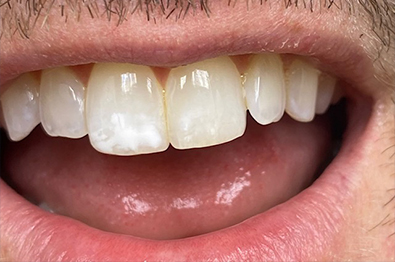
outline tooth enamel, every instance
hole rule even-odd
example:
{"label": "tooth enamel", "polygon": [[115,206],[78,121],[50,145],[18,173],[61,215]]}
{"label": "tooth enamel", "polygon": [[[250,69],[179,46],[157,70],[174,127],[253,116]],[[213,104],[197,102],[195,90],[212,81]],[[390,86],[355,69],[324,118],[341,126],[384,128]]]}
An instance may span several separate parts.
{"label": "tooth enamel", "polygon": [[93,69],[88,86],[87,96],[86,115],[89,137],[92,145],[99,151],[105,153],[119,155],[131,155],[164,151],[169,145],[166,130],[166,122],[164,108],[163,91],[150,68],[145,66],[140,66],[128,64],[96,64]]}
{"label": "tooth enamel", "polygon": [[247,106],[251,114],[256,121],[261,124],[264,125],[279,121],[284,114],[285,104],[285,89],[283,65],[279,55],[269,54],[262,55],[256,55],[251,62],[250,66],[246,72],[246,80],[244,85],[246,93]]}
{"label": "tooth enamel", "polygon": [[344,96],[345,95],[343,90],[336,86],[335,87],[331,100],[330,104],[334,105],[335,104],[339,102]]}
{"label": "tooth enamel", "polygon": [[[255,120],[264,125],[279,121],[282,117],[285,111],[295,120],[303,122],[311,121],[315,114],[323,114],[329,106],[342,97],[342,91],[336,87],[336,79],[319,71],[303,61],[295,59],[284,74],[281,56],[274,54],[261,54],[253,57],[245,73],[244,84],[235,65],[229,57],[222,57],[172,69],[168,75],[165,93],[149,67],[126,64],[96,64],[93,69],[87,90],[77,78],[72,70],[66,67],[46,70],[42,71],[41,86],[32,74],[24,74],[11,84],[1,98],[5,126],[12,140],[17,141],[27,136],[41,120],[43,127],[49,135],[73,138],[80,138],[88,133],[92,146],[101,152],[116,155],[131,155],[158,152],[166,150],[170,143],[176,148],[181,149],[205,147],[227,142],[240,136],[244,133],[246,125],[246,106]],[[246,95],[244,102],[243,90]]]}
{"label": "tooth enamel", "polygon": [[39,95],[38,91],[39,85],[38,81],[30,74],[24,74],[12,83],[2,96],[1,101],[4,118],[10,139],[17,141],[21,140],[27,136],[40,122],[39,113]]}
{"label": "tooth enamel", "polygon": [[287,88],[286,111],[291,117],[298,121],[303,122],[308,122],[314,119],[315,113],[315,108],[318,84],[318,80],[320,71],[303,62],[299,60],[295,60],[291,65],[288,72],[289,72],[287,84]]}
{"label": "tooth enamel", "polygon": [[174,148],[182,149],[204,147],[223,143],[234,139],[240,136],[244,133],[246,125],[246,111],[241,84],[240,75],[232,61],[227,57],[221,57],[189,65],[171,70],[168,79],[166,87],[166,98],[169,139]]}
{"label": "tooth enamel", "polygon": [[52,136],[59,136],[73,138],[81,138],[87,134],[85,119],[85,88],[81,82],[76,77],[72,71],[69,68],[64,67],[45,70],[42,73],[40,89],[40,115],[42,125],[47,133]]}
{"label": "tooth enamel", "polygon": [[42,209],[48,212],[53,213],[54,213],[54,210],[50,208],[48,204],[44,202],[43,202],[38,205],[41,209]]}
{"label": "tooth enamel", "polygon": [[328,108],[332,99],[336,83],[336,79],[328,75],[321,75],[319,79],[319,81],[317,95],[316,109],[315,110],[316,114],[324,114]]}

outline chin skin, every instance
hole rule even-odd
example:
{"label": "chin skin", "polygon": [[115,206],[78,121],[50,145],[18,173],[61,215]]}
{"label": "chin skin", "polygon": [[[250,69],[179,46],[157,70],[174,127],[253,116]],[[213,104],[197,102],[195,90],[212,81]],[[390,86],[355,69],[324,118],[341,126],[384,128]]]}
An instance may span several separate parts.
{"label": "chin skin", "polygon": [[395,140],[394,119],[394,103],[389,98],[393,92],[391,89],[389,93],[381,100],[374,105],[372,120],[376,122],[376,129],[379,130],[374,147],[368,148],[364,148],[363,152],[358,152],[366,155],[356,168],[349,171],[358,173],[357,180],[353,182],[356,193],[353,201],[349,203],[349,212],[345,217],[347,227],[338,235],[337,246],[332,252],[333,256],[328,260],[341,261],[394,261],[395,257],[395,216],[394,212],[395,204],[394,199],[395,189],[394,174],[395,176],[394,145]]}
{"label": "chin skin", "polygon": [[[394,100],[386,98],[385,105],[377,104],[376,115],[381,118],[377,127],[380,131],[380,137],[377,137],[377,146],[371,154],[373,157],[371,163],[366,163],[364,169],[361,170],[362,177],[360,189],[358,194],[359,198],[356,200],[358,208],[356,208],[355,217],[354,221],[358,221],[355,231],[367,236],[367,240],[360,241],[360,249],[365,249],[369,250],[369,245],[376,248],[372,250],[376,260],[394,261],[395,257],[395,201],[394,197],[395,191],[395,139],[394,116]],[[393,97],[393,89],[387,97]],[[358,217],[364,218],[359,223]],[[360,236],[354,234],[356,239]]]}
{"label": "chin skin", "polygon": [[342,214],[342,218],[345,222],[343,227],[339,231],[325,257],[311,257],[311,260],[320,261],[394,261],[395,257],[395,215],[394,210],[395,204],[394,200],[395,186],[394,178],[395,174],[395,163],[394,158],[395,154],[394,103],[390,98],[394,91],[387,89],[388,93],[383,92],[381,97],[373,106],[372,114],[369,125],[375,124],[376,133],[375,142],[372,146],[365,147],[361,152],[356,152],[358,164],[354,165],[352,169],[344,170],[344,180],[348,179],[347,175],[357,173],[356,179],[351,182],[353,188],[349,190],[355,192],[354,196],[347,203],[342,203],[348,207]]}

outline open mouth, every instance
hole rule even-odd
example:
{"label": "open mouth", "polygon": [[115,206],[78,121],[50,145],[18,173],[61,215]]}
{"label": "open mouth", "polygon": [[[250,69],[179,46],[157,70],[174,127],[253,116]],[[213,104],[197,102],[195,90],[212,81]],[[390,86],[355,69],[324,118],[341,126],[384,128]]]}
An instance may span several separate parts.
{"label": "open mouth", "polygon": [[[19,261],[96,261],[167,260],[171,261],[238,260],[304,261],[329,258],[338,232],[345,227],[350,206],[354,198],[356,168],[365,155],[362,151],[374,144],[377,100],[371,89],[373,77],[365,72],[372,67],[364,50],[346,37],[337,41],[317,29],[312,29],[318,37],[313,37],[311,32],[282,34],[289,31],[287,26],[278,26],[276,33],[269,31],[257,33],[252,26],[235,32],[228,41],[217,42],[221,36],[211,33],[207,46],[188,38],[177,52],[173,51],[174,42],[169,40],[156,43],[149,41],[133,42],[121,33],[118,42],[89,38],[78,47],[71,47],[63,42],[38,56],[35,62],[22,63],[27,56],[37,52],[37,47],[16,59],[10,54],[1,62],[1,103],[3,116],[1,146],[1,236],[1,258]],[[134,51],[125,52],[130,44],[140,47],[140,56]],[[61,48],[70,49],[70,55],[59,55]],[[114,51],[97,53],[98,49],[105,50],[115,45]]]}

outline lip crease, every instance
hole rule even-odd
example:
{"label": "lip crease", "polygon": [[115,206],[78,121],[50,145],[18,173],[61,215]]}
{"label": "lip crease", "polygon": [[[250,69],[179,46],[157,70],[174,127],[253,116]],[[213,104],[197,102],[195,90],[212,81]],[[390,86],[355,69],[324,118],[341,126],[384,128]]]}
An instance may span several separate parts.
{"label": "lip crease", "polygon": [[[349,121],[341,151],[320,177],[308,188],[288,201],[232,227],[200,236],[177,240],[163,241],[146,240],[130,236],[104,232],[90,227],[72,219],[46,212],[31,204],[15,192],[4,182],[0,181],[0,193],[1,235],[8,237],[1,240],[1,257],[12,257],[18,261],[32,260],[51,261],[117,261],[144,260],[197,261],[210,260],[227,261],[231,260],[310,261],[318,257],[324,260],[330,249],[335,248],[332,241],[345,225],[347,209],[354,197],[353,178],[357,175],[354,171],[362,159],[366,158],[361,149],[370,146],[372,133],[366,132],[373,124],[368,122],[372,110],[360,101],[353,101],[348,109]],[[262,27],[252,26],[258,22],[259,8],[251,11],[250,18],[243,20],[241,15],[235,19],[221,19],[222,13],[197,23],[192,19],[162,27],[150,23],[148,30],[138,29],[146,20],[132,20],[128,26],[121,25],[115,30],[106,22],[98,22],[98,26],[90,27],[92,22],[87,19],[73,33],[73,37],[68,36],[62,22],[50,28],[55,37],[43,30],[37,33],[37,37],[29,40],[29,45],[19,42],[13,46],[2,44],[3,54],[0,63],[0,86],[22,73],[57,66],[84,64],[95,62],[125,62],[158,66],[176,66],[222,55],[227,55],[264,52],[289,53],[311,57],[338,77],[356,85],[373,77],[365,72],[373,72],[371,62],[364,50],[353,40],[342,36],[340,32],[326,31],[328,27],[314,21],[314,16],[306,16],[304,23],[299,21],[300,17],[287,13],[287,23],[278,23],[279,15],[273,15],[263,8],[268,15]],[[127,30],[132,26],[136,28],[135,33]],[[152,34],[147,39],[147,30]],[[203,29],[196,35],[197,28]],[[102,32],[109,32],[104,37]],[[65,56],[65,49],[70,51]]]}

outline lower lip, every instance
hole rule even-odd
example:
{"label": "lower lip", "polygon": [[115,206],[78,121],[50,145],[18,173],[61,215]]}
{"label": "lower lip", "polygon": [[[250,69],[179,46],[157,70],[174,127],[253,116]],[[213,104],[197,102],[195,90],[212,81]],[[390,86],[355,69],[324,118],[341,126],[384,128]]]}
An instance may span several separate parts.
{"label": "lower lip", "polygon": [[338,174],[333,173],[330,169],[312,186],[296,197],[268,211],[251,218],[235,226],[213,233],[186,239],[167,241],[156,241],[139,239],[129,236],[109,233],[94,229],[75,220],[43,211],[37,207],[32,205],[14,192],[3,181],[0,186],[2,203],[1,212],[4,222],[1,232],[2,236],[6,235],[11,237],[10,243],[1,243],[7,245],[11,245],[11,251],[15,248],[20,251],[17,261],[33,260],[46,261],[126,261],[135,260],[144,261],[148,260],[191,261],[216,260],[223,261],[265,260],[276,261],[305,261],[325,253],[325,243],[334,237],[340,228],[342,213],[337,203],[344,203],[344,192],[348,189],[337,180]]}
{"label": "lower lip", "polygon": [[2,202],[0,207],[1,221],[0,231],[2,251],[1,256],[6,258],[10,256],[17,261],[134,261],[138,260],[193,261],[213,260],[222,261],[249,261],[307,261],[325,257],[333,247],[331,242],[345,224],[344,218],[353,197],[351,186],[352,174],[346,174],[346,170],[351,170],[360,160],[355,150],[362,145],[353,140],[363,132],[366,124],[362,119],[368,119],[361,116],[362,108],[353,108],[352,111],[359,114],[350,114],[349,127],[342,149],[338,155],[321,176],[310,187],[286,202],[234,226],[215,232],[185,239],[161,241],[141,239],[135,237],[105,232],[90,227],[73,219],[49,213],[31,204],[15,192],[4,182],[0,181],[0,198]]}

